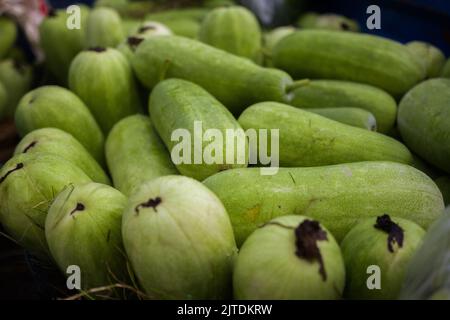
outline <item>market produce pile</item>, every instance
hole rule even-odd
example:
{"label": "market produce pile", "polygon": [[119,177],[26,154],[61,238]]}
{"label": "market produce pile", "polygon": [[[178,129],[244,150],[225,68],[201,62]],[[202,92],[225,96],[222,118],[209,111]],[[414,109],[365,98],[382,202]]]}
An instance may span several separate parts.
{"label": "market produce pile", "polygon": [[[228,1],[205,1],[205,6],[158,11],[146,2],[110,1],[98,1],[93,8],[81,6],[81,29],[67,29],[68,13],[64,10],[51,11],[40,26],[40,43],[46,58],[41,79],[36,81],[33,68],[14,46],[17,30],[11,19],[0,16],[0,118],[13,118],[21,140],[11,158],[0,169],[0,221],[7,235],[40,260],[56,265],[66,277],[69,265],[81,267],[81,291],[92,297],[96,288],[106,287],[101,297],[124,298],[124,288],[143,299],[366,299],[429,298],[450,299],[450,273],[447,266],[450,249],[450,213],[444,210],[450,203],[450,63],[439,49],[422,41],[405,44],[361,32],[357,22],[337,15],[308,13],[299,18],[298,25],[264,31],[252,11]],[[244,141],[244,157],[239,157],[239,148],[224,141],[230,129],[239,133],[230,139]],[[275,172],[269,173],[268,155],[279,157]],[[276,133],[269,138],[267,151],[262,146],[263,132]],[[181,149],[182,132],[190,136]],[[252,131],[259,133],[258,138],[245,135]]]}

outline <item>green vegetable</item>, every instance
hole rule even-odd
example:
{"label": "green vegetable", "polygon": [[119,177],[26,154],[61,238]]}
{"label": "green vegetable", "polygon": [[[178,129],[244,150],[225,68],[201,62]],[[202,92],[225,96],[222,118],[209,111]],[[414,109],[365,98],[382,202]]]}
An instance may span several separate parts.
{"label": "green vegetable", "polygon": [[376,119],[379,132],[384,133],[388,132],[394,125],[396,119],[397,109],[397,104],[393,97],[384,91],[375,87],[368,85],[344,81],[328,80],[314,80],[310,81],[305,81],[292,92],[292,98],[289,104],[301,108],[331,108],[350,107],[363,109],[372,113]]}
{"label": "green vegetable", "polygon": [[203,8],[197,8],[193,7],[195,8],[176,9],[159,12],[153,13],[146,15],[145,20],[154,21],[164,23],[168,21],[171,21],[183,19],[189,19],[194,20],[200,22],[202,21],[209,11],[209,9]]}
{"label": "green vegetable", "polygon": [[273,49],[278,42],[285,37],[290,34],[298,30],[294,27],[290,26],[282,26],[284,27],[279,27],[269,31],[264,34],[263,38],[264,46],[265,64],[267,67],[273,66],[272,61],[272,55]]}
{"label": "green vegetable", "polygon": [[447,208],[446,212],[430,227],[423,240],[423,244],[417,251],[409,264],[405,278],[400,298],[411,300],[438,299],[450,300],[450,273],[449,267],[450,241],[450,208]]}
{"label": "green vegetable", "polygon": [[126,34],[122,24],[122,21],[119,15],[115,10],[105,7],[97,7],[92,10],[88,16],[85,34],[85,48],[104,47],[116,47],[126,36]]}
{"label": "green vegetable", "polygon": [[300,28],[309,29],[324,29],[340,31],[349,31],[358,32],[360,31],[360,27],[357,21],[353,20],[341,15],[333,14],[319,14],[312,12],[304,14],[300,17],[297,23]]}
{"label": "green vegetable", "polygon": [[446,61],[445,56],[442,51],[438,48],[428,43],[419,41],[413,41],[406,44],[406,45],[411,51],[420,61],[423,65],[425,69],[427,78],[432,78],[439,77]]}
{"label": "green vegetable", "polygon": [[0,221],[8,234],[21,245],[42,259],[48,259],[49,254],[44,232],[44,226],[48,209],[54,198],[66,185],[91,182],[90,178],[78,167],[60,157],[48,154],[18,154],[5,163],[0,170]]}
{"label": "green vegetable", "polygon": [[398,298],[404,278],[407,266],[415,252],[420,246],[425,232],[420,226],[408,220],[397,218],[392,218],[388,215],[383,215],[376,218],[371,218],[361,221],[353,227],[343,240],[341,246],[346,268],[346,280],[345,297],[352,299],[394,299]]}
{"label": "green vegetable", "polygon": [[232,265],[237,251],[229,218],[222,204],[216,196],[199,182],[183,176],[165,176],[143,184],[130,198],[123,215],[122,230],[124,245],[132,267],[142,287],[151,298],[162,299],[217,299],[230,298],[231,294]]}
{"label": "green vegetable", "polygon": [[70,134],[56,128],[42,128],[30,132],[22,139],[16,147],[14,154],[19,154],[24,153],[28,154],[41,153],[50,154],[61,157],[82,169],[93,181],[106,184],[110,184],[110,180],[102,168],[86,149]]}
{"label": "green vegetable", "polygon": [[12,48],[16,40],[17,35],[17,31],[15,23],[10,19],[9,18],[0,16],[0,59],[4,58]]}
{"label": "green vegetable", "polygon": [[45,224],[45,235],[52,255],[58,266],[65,275],[69,266],[76,265],[81,269],[81,288],[85,290],[127,281],[127,274],[126,260],[122,244],[121,227],[122,213],[127,202],[127,198],[117,190],[109,186],[96,183],[89,183],[81,185],[69,186],[57,195],[49,209]]}
{"label": "green vegetable", "polygon": [[165,26],[169,28],[175,35],[181,36],[193,39],[196,39],[198,35],[201,25],[198,21],[190,19],[177,19],[175,20],[169,20],[162,22]]}
{"label": "green vegetable", "polygon": [[24,136],[30,132],[39,128],[52,127],[60,129],[70,134],[82,144],[100,164],[104,164],[104,156],[103,151],[104,137],[97,123],[89,110],[79,98],[70,91],[64,88],[55,86],[43,86],[27,93],[21,100],[17,108],[15,116],[15,122],[17,129],[21,136]]}
{"label": "green vegetable", "polygon": [[167,78],[178,78],[191,81],[202,87],[214,96],[230,110],[235,114],[239,114],[242,110],[253,103],[260,101],[286,101],[288,88],[292,83],[292,79],[285,73],[279,70],[263,68],[244,58],[239,57],[190,39],[174,36],[149,38],[138,45],[132,60],[133,69],[140,80],[147,88],[151,89],[161,80]]}
{"label": "green vegetable", "polygon": [[153,125],[148,117],[143,115],[133,115],[120,120],[112,129],[107,138],[105,146],[105,150],[108,167],[111,173],[115,187],[127,196],[131,194],[133,189],[139,186],[143,183],[164,175],[179,174],[171,161],[170,156],[163,143],[156,132]]}
{"label": "green vegetable", "polygon": [[6,109],[8,97],[6,90],[6,89],[2,83],[0,81],[0,119],[1,121],[6,114]]}
{"label": "green vegetable", "polygon": [[408,147],[428,162],[445,171],[450,174],[450,110],[449,106],[450,96],[450,79],[432,79],[421,83],[408,92],[402,100],[399,106],[398,121],[398,126],[402,137]]}
{"label": "green vegetable", "polygon": [[80,6],[81,21],[81,28],[68,29],[67,25],[69,16],[64,10],[51,11],[48,17],[45,18],[39,27],[40,43],[45,55],[45,63],[49,70],[57,79],[60,84],[66,85],[69,67],[72,60],[84,47],[84,38],[87,20],[89,13],[89,9],[84,6]]}
{"label": "green vegetable", "polygon": [[29,91],[32,83],[32,70],[30,66],[11,59],[7,59],[0,62],[0,81],[4,86],[7,92],[6,115],[10,117],[14,116],[15,111],[18,104],[23,95],[28,91]]}
{"label": "green vegetable", "polygon": [[316,221],[302,216],[284,216],[269,221],[250,235],[240,250],[235,266],[233,276],[234,298],[250,300],[261,300],[270,299],[283,300],[306,299],[310,300],[319,299],[339,299],[343,292],[345,281],[345,268],[339,246],[331,234]]}
{"label": "green vegetable", "polygon": [[407,47],[399,43],[373,35],[342,32],[315,30],[306,30],[296,32],[282,39],[276,46],[273,53],[273,62],[275,67],[285,70],[295,78],[312,78],[345,80],[364,83],[379,87],[396,97],[401,96],[425,77],[423,66],[410,51]]}
{"label": "green vegetable", "polygon": [[209,12],[203,20],[199,33],[199,40],[205,43],[236,55],[244,57],[257,62],[261,62],[262,46],[262,38],[261,29],[258,21],[254,14],[244,7],[238,6],[231,6],[229,7],[223,7],[215,9]]}
{"label": "green vegetable", "polygon": [[340,108],[313,108],[305,109],[305,111],[311,112],[336,121],[353,126],[366,129],[372,131],[377,131],[377,127],[376,120],[372,113],[368,111],[358,108],[349,108],[344,107]]}
{"label": "green vegetable", "polygon": [[432,180],[423,173],[409,166],[388,162],[364,162],[321,167],[301,168],[280,168],[276,176],[260,175],[260,168],[233,169],[216,174],[205,180],[204,184],[220,198],[230,216],[238,245],[241,245],[250,233],[266,222],[278,216],[295,214],[307,216],[320,221],[339,242],[359,219],[378,216],[384,213],[394,216],[409,219],[426,229],[442,212],[444,205],[441,193]]}
{"label": "green vegetable", "polygon": [[[162,82],[153,89],[149,103],[149,111],[156,129],[167,148],[171,152],[172,158],[176,157],[183,161],[175,163],[181,174],[200,180],[204,179],[222,170],[247,166],[247,147],[245,133],[231,113],[217,100],[202,88],[188,81],[177,79],[170,79]],[[245,155],[237,149],[238,143],[228,146],[226,129],[234,130],[243,141],[245,149]],[[190,137],[178,137],[178,141],[172,137],[176,129],[186,130]],[[219,130],[220,138],[213,134],[206,142],[204,136],[208,129]],[[201,133],[196,130],[195,121],[201,125]],[[186,150],[177,150],[185,143],[189,144]],[[201,163],[196,163],[197,156],[200,156]],[[195,144],[198,138],[200,145]],[[184,156],[187,151],[189,156]]]}
{"label": "green vegetable", "polygon": [[[364,161],[374,161],[378,160],[398,162],[408,164],[412,163],[412,156],[408,149],[401,143],[391,138],[381,134],[343,124],[295,107],[273,102],[263,102],[251,106],[242,113],[238,120],[244,130],[255,129],[279,130],[279,149],[273,152],[278,152],[279,162],[282,167],[295,167],[316,166]],[[273,154],[270,147],[268,143],[268,154]]]}
{"label": "green vegetable", "polygon": [[82,99],[90,109],[105,134],[107,134],[116,122],[125,117],[141,111],[141,103],[133,73],[127,59],[118,50],[111,48],[96,48],[79,53],[72,62],[69,72],[69,88]]}

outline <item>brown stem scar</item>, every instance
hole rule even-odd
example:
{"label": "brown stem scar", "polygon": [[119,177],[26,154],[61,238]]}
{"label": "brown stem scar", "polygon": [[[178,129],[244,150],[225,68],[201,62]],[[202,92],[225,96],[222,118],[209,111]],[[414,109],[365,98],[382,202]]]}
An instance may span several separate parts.
{"label": "brown stem scar", "polygon": [[71,211],[69,215],[71,215],[72,216],[75,212],[80,211],[81,211],[85,210],[85,206],[81,203],[77,203],[75,208]]}
{"label": "brown stem scar", "polygon": [[23,151],[23,153],[28,153],[26,152],[37,144],[37,141],[34,141],[30,143]]}
{"label": "brown stem scar", "polygon": [[107,50],[103,47],[92,47],[88,49],[88,51],[101,52],[103,52]]}
{"label": "brown stem scar", "polygon": [[16,167],[6,172],[6,174],[2,177],[0,179],[0,184],[4,181],[5,181],[8,176],[15,171],[16,171],[24,167],[24,164],[23,163],[19,163],[15,166]]}
{"label": "brown stem scar", "polygon": [[159,197],[155,197],[157,198],[151,198],[146,202],[144,202],[136,206],[135,209],[136,214],[139,214],[139,209],[142,208],[153,208],[155,212],[157,212],[156,208],[162,201],[163,200]]}
{"label": "brown stem scar", "polygon": [[387,245],[390,252],[394,252],[393,245],[396,242],[400,248],[403,246],[404,232],[402,228],[397,224],[393,222],[388,214],[384,214],[384,215],[377,217],[376,223],[374,227],[388,234]]}

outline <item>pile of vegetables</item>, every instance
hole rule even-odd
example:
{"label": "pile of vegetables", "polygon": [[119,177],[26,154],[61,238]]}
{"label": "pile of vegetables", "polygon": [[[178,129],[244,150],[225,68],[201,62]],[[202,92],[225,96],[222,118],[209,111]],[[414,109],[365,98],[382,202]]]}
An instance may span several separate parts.
{"label": "pile of vegetables", "polygon": [[[137,297],[151,299],[347,299],[449,298],[449,212],[443,212],[450,201],[450,63],[439,49],[422,41],[405,44],[361,32],[357,22],[337,15],[309,13],[299,18],[298,24],[265,31],[251,11],[230,1],[205,1],[204,6],[163,10],[146,2],[98,1],[93,8],[80,5],[81,29],[66,28],[67,11],[53,9],[40,25],[40,44],[45,55],[44,78],[33,82],[33,69],[14,49],[17,29],[11,19],[0,16],[0,119],[13,118],[21,139],[13,155],[0,169],[0,222],[8,236],[44,262],[57,266],[67,277],[67,268],[74,265],[81,268],[81,293],[91,296],[103,289],[102,296],[123,297],[122,288],[131,288]],[[262,175],[260,168],[265,165],[259,153],[256,164],[249,160],[250,147],[246,145],[244,163],[232,158],[232,163],[176,162],[172,155],[177,143],[172,134],[181,128],[197,138],[195,122],[226,136],[226,130],[279,130],[279,146],[267,152],[279,155],[279,169],[275,175]],[[208,141],[189,147],[188,158],[210,149]],[[232,150],[221,140],[218,150],[228,157]]]}

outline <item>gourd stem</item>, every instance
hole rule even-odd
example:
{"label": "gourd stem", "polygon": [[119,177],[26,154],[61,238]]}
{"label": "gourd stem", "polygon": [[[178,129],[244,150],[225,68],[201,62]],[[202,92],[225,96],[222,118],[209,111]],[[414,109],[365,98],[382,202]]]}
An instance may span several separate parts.
{"label": "gourd stem", "polygon": [[287,92],[291,92],[296,89],[307,85],[310,83],[310,79],[306,79],[308,78],[304,79],[303,79],[295,81],[291,84],[286,87]]}

